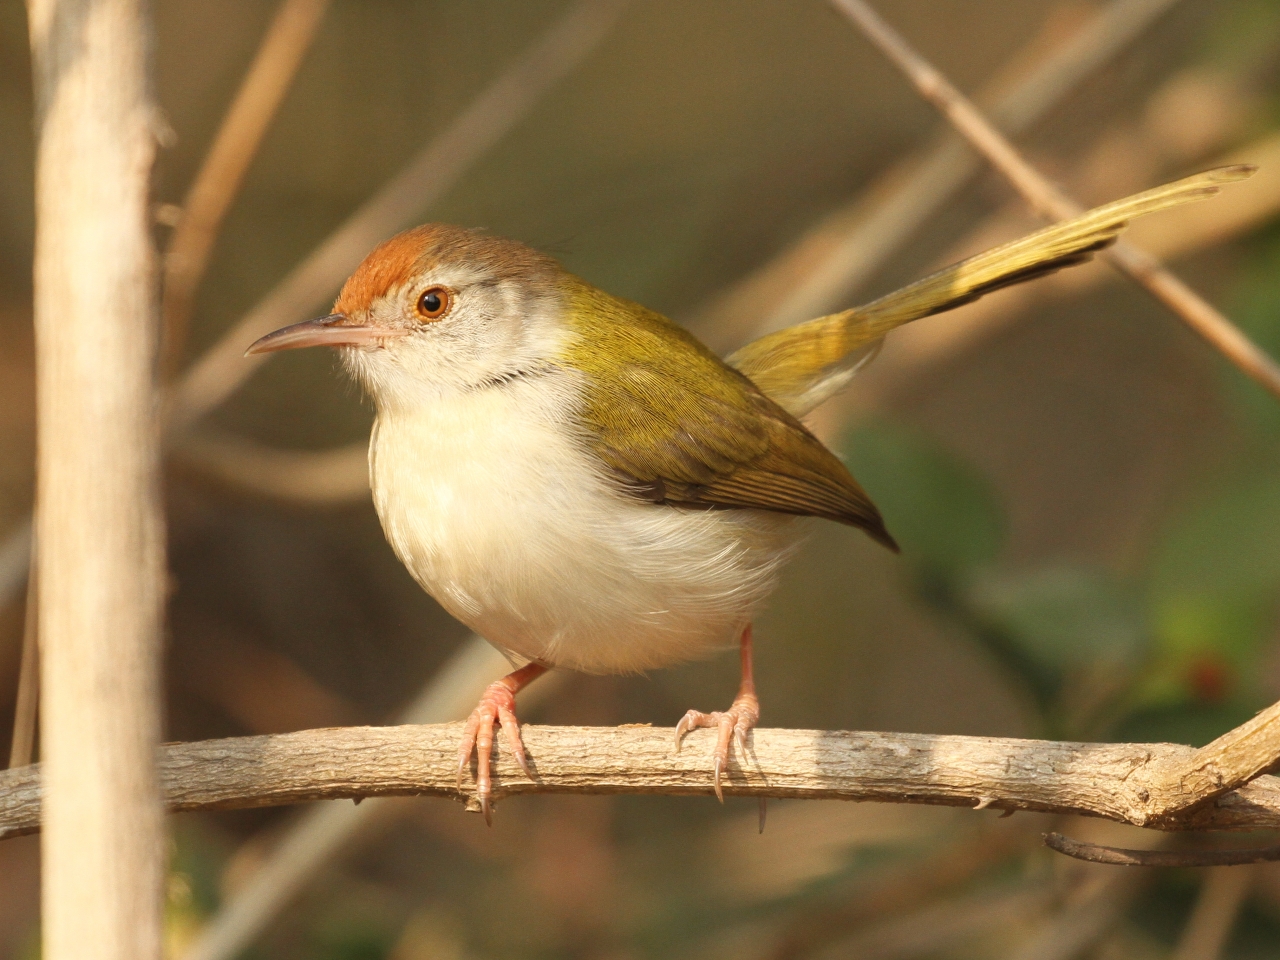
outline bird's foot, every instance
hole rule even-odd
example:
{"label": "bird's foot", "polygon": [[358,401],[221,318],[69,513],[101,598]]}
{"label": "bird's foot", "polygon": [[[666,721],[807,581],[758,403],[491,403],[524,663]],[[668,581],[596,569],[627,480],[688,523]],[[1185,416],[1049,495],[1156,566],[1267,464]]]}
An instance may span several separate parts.
{"label": "bird's foot", "polygon": [[492,823],[490,798],[492,793],[491,766],[495,727],[500,726],[514,758],[526,776],[532,777],[520,733],[520,727],[515,712],[515,693],[505,679],[490,684],[466,723],[458,755],[457,783],[460,790],[474,748],[477,758],[476,785],[477,799],[487,824]]}
{"label": "bird's foot", "polygon": [[717,798],[723,803],[721,783],[722,772],[727,765],[731,738],[736,741],[740,757],[746,758],[746,734],[755,727],[759,718],[759,703],[755,693],[741,692],[728,710],[708,713],[690,709],[678,723],[675,734],[675,750],[679,752],[684,735],[693,729],[701,727],[717,728],[717,739],[714,751],[714,787]]}

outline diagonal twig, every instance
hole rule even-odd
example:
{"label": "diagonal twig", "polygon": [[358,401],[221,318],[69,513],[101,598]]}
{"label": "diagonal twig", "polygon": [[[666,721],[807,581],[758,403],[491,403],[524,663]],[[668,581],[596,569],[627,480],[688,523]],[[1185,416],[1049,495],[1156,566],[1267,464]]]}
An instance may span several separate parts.
{"label": "diagonal twig", "polygon": [[224,217],[241,186],[250,165],[330,5],[330,0],[283,0],[185,198],[180,216],[163,257],[161,314],[162,338],[161,372],[165,381],[172,379],[181,364],[195,293],[204,275]]}
{"label": "diagonal twig", "polygon": [[262,357],[244,357],[245,346],[274,328],[302,318],[320,308],[376,244],[417,221],[422,211],[452,187],[476,160],[530,113],[546,92],[585,59],[605,37],[630,0],[581,0],[520,56],[439,135],[418,152],[396,177],[365,203],[304,260],[189,370],[172,397],[169,422],[171,432],[183,429],[225,400],[262,362]]}
{"label": "diagonal twig", "polygon": [[[980,110],[883,20],[864,0],[831,0],[909,79],[923,98],[935,106],[1013,185],[1036,212],[1051,219],[1069,219],[1083,210],[1031,166]],[[1221,313],[1146,252],[1122,241],[1103,256],[1166,306],[1235,365],[1271,393],[1280,399],[1280,367]]]}
{"label": "diagonal twig", "polygon": [[[712,348],[726,352],[747,340],[840,308],[922,225],[980,169],[980,158],[952,131],[921,156],[900,163],[762,267],[721,294],[694,317],[694,325]],[[1061,101],[1089,75],[1120,52],[1177,0],[1115,0],[1044,57],[992,106],[992,116],[1009,134],[1026,130]],[[1028,60],[1046,42],[1039,36],[1013,58],[1015,62]]]}

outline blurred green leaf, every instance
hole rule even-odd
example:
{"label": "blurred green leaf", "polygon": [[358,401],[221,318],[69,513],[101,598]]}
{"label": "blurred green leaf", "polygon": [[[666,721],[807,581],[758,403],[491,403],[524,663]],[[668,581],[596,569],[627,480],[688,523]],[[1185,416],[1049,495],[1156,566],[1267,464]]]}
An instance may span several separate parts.
{"label": "blurred green leaf", "polygon": [[967,601],[981,618],[996,627],[1035,662],[1061,671],[1100,662],[1131,663],[1140,657],[1147,643],[1147,627],[1142,606],[1134,593],[1104,571],[1065,566],[1015,574],[985,574],[973,580],[967,591]]}
{"label": "blurred green leaf", "polygon": [[1224,596],[1247,597],[1263,593],[1274,594],[1280,585],[1280,476],[1267,474],[1238,481],[1222,489],[1219,495],[1181,516],[1156,550],[1151,569],[1151,592],[1154,603],[1184,602],[1187,596]]}
{"label": "blurred green leaf", "polygon": [[935,441],[905,428],[882,422],[872,422],[853,430],[842,445],[850,468],[882,512],[888,528],[902,547],[905,560],[954,573],[993,561],[1004,541],[1006,522],[997,497],[985,477],[941,448]]}

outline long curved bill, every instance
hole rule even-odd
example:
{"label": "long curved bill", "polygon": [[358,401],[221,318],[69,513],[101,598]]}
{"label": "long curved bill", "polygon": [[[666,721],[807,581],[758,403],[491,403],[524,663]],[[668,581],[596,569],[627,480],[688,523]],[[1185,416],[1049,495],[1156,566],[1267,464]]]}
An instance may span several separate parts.
{"label": "long curved bill", "polygon": [[402,329],[367,325],[351,324],[347,316],[339,313],[290,325],[266,335],[255,342],[246,351],[246,356],[284,350],[318,346],[361,346],[378,344],[388,339],[397,338],[409,331]]}

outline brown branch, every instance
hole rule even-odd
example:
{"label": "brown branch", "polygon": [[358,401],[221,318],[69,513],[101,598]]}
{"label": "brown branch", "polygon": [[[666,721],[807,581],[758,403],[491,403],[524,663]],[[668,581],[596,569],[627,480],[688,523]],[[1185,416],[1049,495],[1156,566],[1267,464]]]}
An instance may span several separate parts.
{"label": "brown branch", "polygon": [[[1009,290],[964,308],[962,322],[914,324],[895,334],[894,348],[858,376],[851,397],[853,403],[864,408],[888,402],[894,393],[928,380],[930,371],[987,338],[1018,317],[1028,315],[1031,303],[1050,299],[1080,296],[1108,280],[1105,270],[1071,270]],[[1130,227],[1130,237],[1164,258],[1173,259],[1244,234],[1273,218],[1280,209],[1280,177],[1275,174],[1280,161],[1280,136],[1272,135],[1215,160],[1211,166],[1230,165],[1248,157],[1262,162],[1263,171],[1249,183],[1258,185],[1257,190],[1224,192],[1214,203],[1184,206],[1161,218],[1140,219]],[[999,214],[967,238],[938,260],[939,265],[956,261],[984,247],[1018,234],[1014,222],[1021,225],[1021,217]],[[1078,165],[1087,169],[1097,154]],[[1117,184],[1117,193],[1133,184]]]}
{"label": "brown branch", "polygon": [[171,379],[180,365],[195,293],[204,275],[221,224],[268,129],[326,13],[330,0],[283,0],[182,204],[180,218],[170,239],[163,261],[161,320],[162,373],[165,380]]}
{"label": "brown branch", "polygon": [[1112,865],[1159,867],[1206,867],[1240,865],[1276,861],[1280,861],[1280,845],[1255,848],[1185,851],[1123,849],[1077,841],[1057,833],[1044,834],[1044,844],[1056,851],[1080,860]]}
{"label": "brown branch", "polygon": [[[863,0],[832,0],[909,79],[923,98],[935,106],[976,149],[1011,182],[1036,212],[1050,219],[1069,219],[1084,210],[1037,171],[990,122],[979,109],[899,35]],[[1264,388],[1280,399],[1280,367],[1224,316],[1145,251],[1122,241],[1104,255],[1109,261],[1182,319],[1187,325]]]}
{"label": "brown branch", "polygon": [[1245,723],[1221,736],[1197,751],[1178,777],[1178,791],[1171,796],[1169,804],[1155,814],[1159,817],[1175,817],[1251,781],[1280,764],[1280,701]]}
{"label": "brown branch", "polygon": [[[1157,818],[1195,749],[1171,744],[1092,744],[952,736],[768,729],[756,731],[748,763],[732,762],[726,793],[758,797],[866,800],[1081,814],[1169,830],[1232,830],[1280,828],[1280,778],[1263,777],[1179,818]],[[325,799],[424,794],[467,801],[471,792],[456,785],[456,754],[460,724],[340,728],[172,745],[163,750],[161,768],[169,809],[177,811],[260,807]],[[711,733],[690,735],[681,753],[672,752],[672,730],[643,727],[592,728],[528,726],[524,735],[537,780],[528,781],[505,755],[496,766],[496,797],[532,793],[713,795],[708,760]],[[39,823],[40,790],[38,765],[0,773],[0,838],[34,831]]]}

